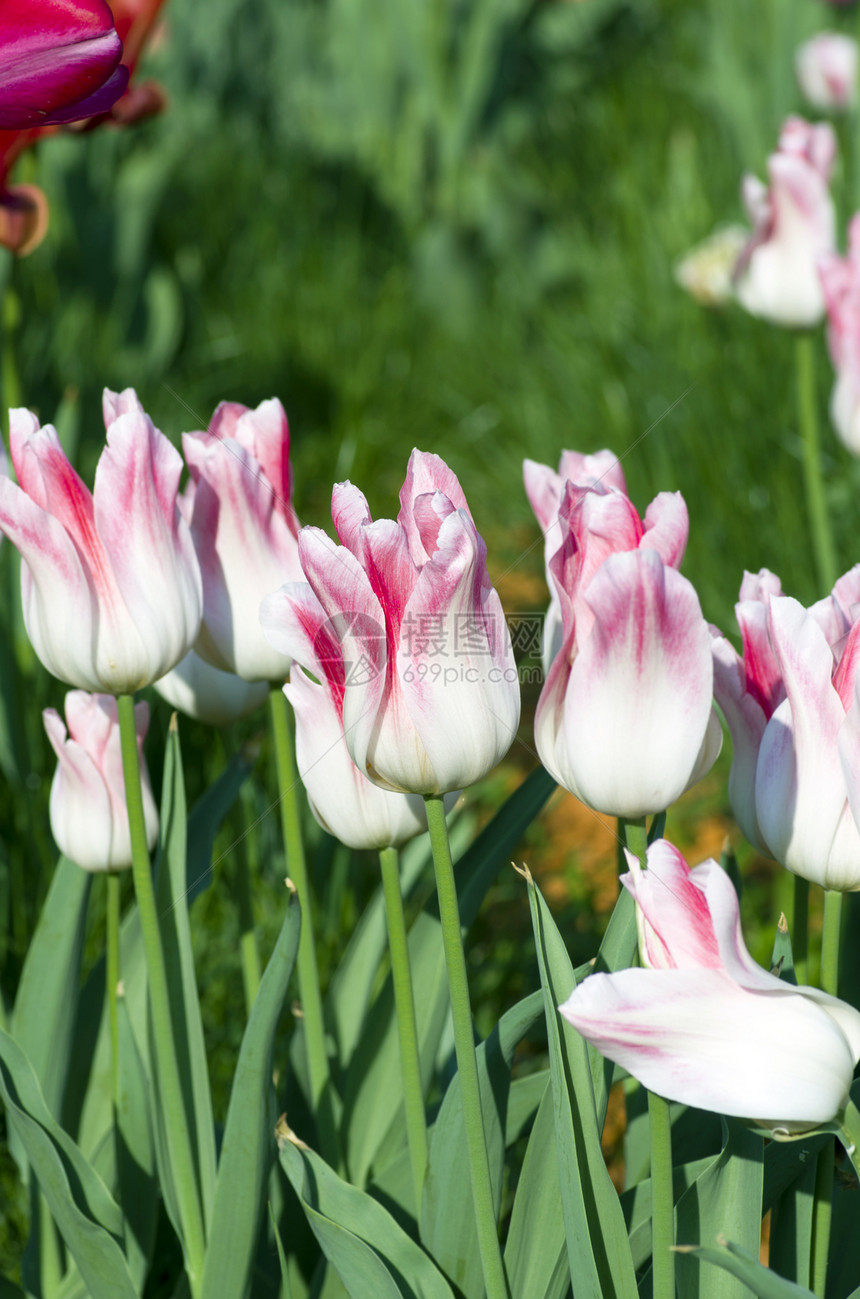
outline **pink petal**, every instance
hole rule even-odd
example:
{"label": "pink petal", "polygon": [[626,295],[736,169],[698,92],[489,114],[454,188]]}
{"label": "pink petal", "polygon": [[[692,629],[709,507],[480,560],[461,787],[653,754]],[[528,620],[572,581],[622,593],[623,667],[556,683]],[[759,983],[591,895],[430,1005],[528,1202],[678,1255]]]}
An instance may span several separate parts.
{"label": "pink petal", "polygon": [[44,726],[59,763],[52,783],[50,798],[50,821],[59,848],[82,869],[106,870],[112,854],[112,817],[111,804],[105,782],[98,768],[81,744],[66,737],[66,729],[56,710],[48,709],[43,712]]}
{"label": "pink petal", "polygon": [[729,782],[729,796],[734,816],[747,839],[762,852],[769,854],[755,811],[755,782],[759,750],[767,719],[757,699],[748,692],[744,663],[728,640],[717,633],[711,644],[714,673],[714,697],[729,727],[733,751]]}
{"label": "pink petal", "polygon": [[652,968],[678,968],[682,969],[721,968],[719,947],[708,905],[695,873],[691,872],[681,853],[666,840],[658,840],[649,846],[647,854],[647,870],[643,871],[636,856],[626,853],[631,873],[621,876],[621,882],[635,898],[639,918],[640,954],[643,963]]}
{"label": "pink petal", "polygon": [[647,507],[644,522],[644,534],[639,543],[640,547],[646,547],[656,550],[665,564],[678,568],[683,558],[689,534],[689,518],[686,504],[680,492],[662,492]]}
{"label": "pink petal", "polygon": [[342,706],[345,683],[342,642],[337,618],[330,620],[308,583],[289,583],[262,601],[260,612],[260,623],[267,638],[277,651],[300,665],[326,685],[339,710]]}
{"label": "pink petal", "polygon": [[440,492],[447,497],[455,509],[463,509],[471,516],[465,496],[456,476],[439,456],[414,449],[411,454],[404,483],[400,492],[401,507],[397,521],[406,533],[410,552],[416,564],[423,564],[433,553],[426,550],[414,517],[414,502],[420,496]]}
{"label": "pink petal", "polygon": [[372,521],[367,501],[362,492],[348,481],[334,485],[332,493],[332,519],[340,541],[362,562],[364,553],[362,535],[363,527]]}

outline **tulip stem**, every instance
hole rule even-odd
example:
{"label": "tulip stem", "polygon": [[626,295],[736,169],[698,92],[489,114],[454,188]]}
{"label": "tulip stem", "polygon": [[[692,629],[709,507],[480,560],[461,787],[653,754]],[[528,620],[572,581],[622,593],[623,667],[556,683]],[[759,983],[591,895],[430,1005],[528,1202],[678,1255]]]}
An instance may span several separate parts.
{"label": "tulip stem", "polygon": [[[812,1231],[812,1267],[811,1288],[816,1295],[824,1297],[830,1241],[835,1160],[834,1143],[831,1138],[818,1155],[814,1195]],[[838,995],[842,892],[835,890],[825,890],[820,982],[822,990],[834,996]]]}
{"label": "tulip stem", "polygon": [[836,890],[825,890],[821,962],[821,990],[838,997],[840,941],[842,902],[843,893]]}
{"label": "tulip stem", "polygon": [[120,964],[119,957],[120,905],[120,877],[118,873],[108,871],[106,881],[107,888],[106,907],[106,983],[111,1049],[111,1090],[114,1108],[118,1110],[119,1096],[119,1046],[118,991]]}
{"label": "tulip stem", "polygon": [[670,1105],[668,1101],[648,1091],[651,1163],[652,1213],[652,1299],[675,1299],[674,1210]]}
{"label": "tulip stem", "polygon": [[810,330],[797,333],[796,353],[798,413],[803,447],[803,465],[806,502],[816,564],[816,577],[822,591],[831,591],[837,577],[836,556],[822,478],[815,380],[815,336]]}
{"label": "tulip stem", "polygon": [[415,1195],[416,1218],[420,1223],[424,1181],[428,1159],[428,1143],[413,990],[402,896],[400,886],[398,849],[389,847],[380,850],[380,862],[385,903],[395,1002],[397,1016],[406,1126]]}
{"label": "tulip stem", "polygon": [[199,1299],[205,1254],[205,1237],[196,1168],[190,1138],[191,1124],[185,1110],[178,1062],[173,1035],[164,955],[158,919],[144,816],[133,696],[121,695],[117,699],[126,798],[132,851],[132,869],[146,962],[159,1102],[165,1125],[170,1162],[178,1205],[192,1299]]}
{"label": "tulip stem", "polygon": [[487,1299],[509,1299],[510,1294],[501,1254],[486,1144],[465,957],[454,874],[442,795],[425,795],[425,801],[435,874],[452,1012],[456,1055],[459,1075],[478,1239]]}
{"label": "tulip stem", "polygon": [[793,964],[796,978],[800,986],[809,982],[808,962],[808,927],[809,881],[798,875],[793,875],[793,912],[791,932],[790,931]]}
{"label": "tulip stem", "polygon": [[322,1152],[333,1167],[339,1167],[339,1160],[330,1086],[329,1066],[325,1035],[324,1016],[314,936],[312,900],[304,850],[298,794],[299,782],[295,764],[292,718],[288,703],[281,687],[273,686],[270,691],[270,711],[274,740],[282,830],[288,872],[296,890],[301,909],[301,927],[297,962],[304,1038],[306,1048],[311,1104],[316,1114],[318,1138]]}

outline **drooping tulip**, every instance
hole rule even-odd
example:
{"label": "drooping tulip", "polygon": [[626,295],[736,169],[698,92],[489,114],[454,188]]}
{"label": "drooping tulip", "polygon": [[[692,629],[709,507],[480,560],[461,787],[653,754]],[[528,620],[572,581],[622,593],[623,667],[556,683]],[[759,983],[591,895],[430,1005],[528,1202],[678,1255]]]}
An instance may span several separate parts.
{"label": "drooping tulip", "polygon": [[464,788],[486,775],[504,755],[515,737],[520,711],[519,681],[501,604],[487,573],[485,544],[476,529],[457,478],[439,457],[413,450],[401,496],[398,520],[372,520],[364,495],[350,483],[335,485],[332,501],[333,520],[342,545],[337,546],[318,528],[303,528],[299,541],[302,568],[332,627],[331,653],[342,659],[344,679],[343,720],[347,747],[355,764],[381,787],[408,793],[436,794]]}
{"label": "drooping tulip", "polygon": [[237,403],[220,403],[206,432],[185,434],[182,447],[194,482],[189,518],[203,577],[204,605],[203,624],[196,651],[213,665],[250,681],[283,682],[289,671],[289,660],[275,650],[266,638],[258,620],[261,600],[287,582],[303,580],[298,553],[299,524],[292,505],[292,474],[289,457],[289,427],[281,402],[272,398],[252,410]]}
{"label": "drooping tulip", "polygon": [[[122,762],[117,703],[115,697],[72,690],[65,698],[66,725],[54,709],[45,709],[43,716],[46,732],[58,759],[50,796],[50,820],[53,837],[61,851],[81,868],[91,871],[115,871],[132,866],[132,855]],[[139,702],[134,708],[140,766],[143,812],[148,846],[151,850],[157,838],[159,821],[142,748],[150,720],[147,702]]]}
{"label": "drooping tulip", "polygon": [[797,601],[781,595],[778,580],[764,571],[755,578],[746,574],[737,611],[744,642],[743,658],[719,634],[713,643],[716,698],[731,729],[734,753],[729,789],[735,816],[748,838],[794,873],[830,889],[848,891],[860,888],[860,714],[854,693],[859,642],[860,568],[859,564],[838,580],[831,595],[806,611]]}
{"label": "drooping tulip", "polygon": [[563,540],[549,564],[561,610],[563,639],[539,699],[535,723],[535,742],[542,762],[553,777],[588,805],[602,812],[634,819],[663,809],[710,769],[720,750],[721,730],[713,710],[710,635],[692,585],[676,571],[687,541],[687,509],[680,495],[663,493],[652,502],[643,521],[623,491],[577,487],[568,481],[558,515]]}
{"label": "drooping tulip", "polygon": [[352,761],[344,732],[343,705],[347,684],[345,667],[335,631],[307,583],[288,584],[262,602],[261,622],[268,638],[279,651],[292,660],[289,683],[283,689],[295,713],[297,765],[316,821],[328,832],[353,849],[379,849],[400,846],[427,828],[425,805],[419,794],[395,792],[372,783]]}
{"label": "drooping tulip", "polygon": [[636,900],[643,968],[588,976],[560,1008],[561,1014],[604,1055],[626,1069],[648,1089],[670,1100],[798,1131],[829,1122],[839,1115],[846,1103],[860,1049],[860,1012],[815,988],[796,988],[760,968],[746,951],[741,932],[737,896],[728,875],[712,859],[691,870],[678,851],[662,839],[648,847],[646,871],[629,852],[630,873],[621,880]]}
{"label": "drooping tulip", "polygon": [[742,305],[752,314],[784,326],[800,328],[814,326],[824,315],[824,300],[818,270],[819,259],[832,252],[835,246],[835,211],[828,185],[836,154],[836,137],[829,124],[812,125],[794,116],[783,125],[777,151],[768,158],[769,187],[750,174],[743,180],[743,198],[754,230],[738,261],[735,271],[736,294]]}
{"label": "drooping tulip", "polygon": [[5,0],[0,9],[0,130],[15,130],[81,120],[108,110],[124,91],[128,80],[128,70],[120,66],[123,45],[116,31],[109,5],[103,0]]}
{"label": "drooping tulip", "polygon": [[130,388],[120,395],[105,390],[103,406],[108,441],[99,461],[92,495],[69,463],[52,426],[42,427],[27,409],[10,412],[11,455],[19,486],[0,476],[0,527],[21,553],[24,620],[35,651],[49,672],[73,686],[116,694],[131,693],[161,677],[182,659],[198,635],[202,606],[200,572],[188,528],[177,507],[181,457],[145,413],[135,393]]}

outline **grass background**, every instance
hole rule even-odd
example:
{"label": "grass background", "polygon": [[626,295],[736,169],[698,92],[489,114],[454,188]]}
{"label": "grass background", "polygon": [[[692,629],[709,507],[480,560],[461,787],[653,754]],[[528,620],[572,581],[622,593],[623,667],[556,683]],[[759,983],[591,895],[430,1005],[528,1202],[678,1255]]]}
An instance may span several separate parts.
{"label": "grass background", "polygon": [[[439,452],[458,473],[488,546],[490,567],[508,611],[544,607],[542,544],[521,486],[523,457],[555,463],[562,448],[616,450],[641,511],[658,490],[682,490],[692,524],[685,566],[709,619],[729,631],[742,570],[770,566],[804,603],[818,598],[801,492],[791,336],[731,309],[704,310],[673,282],[674,262],[717,224],[740,219],[739,182],[745,168],[761,175],[786,113],[803,110],[793,78],[793,49],[816,29],[854,19],[810,0],[763,0],[752,17],[744,0],[438,0],[206,0],[170,0],[145,68],[170,94],[167,113],[131,131],[57,135],[24,160],[20,178],[39,182],[51,201],[51,232],[31,258],[4,266],[0,405],[24,403],[53,421],[87,482],[103,443],[100,389],[132,385],[167,436],[206,426],[217,401],[281,397],[291,419],[298,513],[304,522],[327,526],[331,481],[349,477],[364,489],[376,514],[391,515],[411,447]],[[9,1005],[54,857],[46,820],[52,760],[35,705],[61,707],[64,690],[35,663],[20,622],[16,557],[8,544],[0,550],[0,991]],[[568,797],[558,799],[523,847],[569,932],[575,961],[589,957],[615,891],[613,833]],[[243,1014],[228,854],[216,869],[216,886],[195,905],[194,927],[219,1110],[223,1114]],[[489,1016],[536,979],[525,905],[513,877],[501,881],[478,927],[471,955],[481,1015]],[[324,953],[336,954],[376,876],[372,861],[351,862],[319,839],[317,865]],[[218,749],[201,726],[182,725],[192,799],[241,739],[259,738],[263,749],[255,778],[218,851],[271,802],[262,719],[252,719]],[[725,790],[728,756],[669,825],[693,861],[717,850],[731,823]],[[843,568],[856,560],[858,466],[824,426],[824,473]],[[786,885],[747,853],[745,911],[754,952],[764,961]],[[266,818],[258,839],[260,941],[267,948],[283,866],[274,817]],[[535,693],[528,694],[521,744],[473,802],[480,820],[533,762],[528,719]],[[858,180],[846,125],[835,185],[843,227]],[[0,1227],[0,1265],[17,1256],[25,1217],[19,1205]],[[168,709],[156,701],[149,760],[156,780]],[[817,341],[822,419],[832,378],[822,335]],[[100,890],[93,891],[91,955],[100,950]]]}

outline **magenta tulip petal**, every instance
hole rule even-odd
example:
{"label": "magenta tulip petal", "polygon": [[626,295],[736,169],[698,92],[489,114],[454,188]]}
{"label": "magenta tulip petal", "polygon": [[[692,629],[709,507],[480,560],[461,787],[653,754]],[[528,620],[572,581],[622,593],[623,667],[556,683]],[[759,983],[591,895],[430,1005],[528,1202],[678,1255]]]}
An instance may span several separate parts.
{"label": "magenta tulip petal", "polygon": [[566,773],[564,784],[586,803],[617,816],[637,817],[670,804],[684,790],[696,762],[710,715],[713,681],[709,634],[693,587],[673,569],[665,567],[656,552],[647,549],[614,555],[605,561],[584,595],[594,614],[594,625],[571,667],[564,708],[563,727],[556,742],[555,765]]}
{"label": "magenta tulip petal", "polygon": [[469,513],[469,508],[464,494],[456,476],[440,457],[431,453],[424,453],[415,449],[411,454],[404,483],[400,492],[401,508],[396,522],[405,530],[408,541],[409,550],[416,564],[421,565],[432,557],[433,551],[427,547],[414,512],[414,504],[417,498],[438,492],[445,496],[456,510],[462,509]]}
{"label": "magenta tulip petal", "polygon": [[4,0],[0,15],[0,129],[13,130],[78,120],[108,110],[124,91],[128,81],[128,70],[119,66],[123,46],[114,28],[110,7],[102,0]]}
{"label": "magenta tulip petal", "polygon": [[362,561],[369,583],[385,613],[389,642],[389,654],[395,657],[402,634],[408,634],[408,628],[401,629],[401,622],[417,582],[419,574],[411,555],[405,532],[394,520],[383,519],[363,526],[361,533],[363,549]]}
{"label": "magenta tulip petal", "polygon": [[663,492],[658,494],[647,508],[644,519],[644,534],[639,544],[643,548],[647,547],[656,550],[665,564],[675,568],[679,568],[686,549],[689,533],[689,518],[686,504],[680,493]]}
{"label": "magenta tulip petal", "polygon": [[643,870],[636,856],[626,851],[630,873],[621,877],[621,882],[636,900],[641,963],[651,968],[721,968],[720,950],[707,900],[702,888],[680,852],[666,840],[658,840],[649,847],[647,855],[647,870]]}
{"label": "magenta tulip petal", "polygon": [[774,1124],[817,1125],[831,1121],[845,1105],[855,1062],[847,1038],[832,1017],[802,991],[784,985],[769,995],[745,991],[717,970],[678,970],[626,970],[611,975],[595,974],[585,980],[560,1009],[565,1018],[606,1056],[633,1074],[646,1088],[666,1098],[697,1107]]}
{"label": "magenta tulip petal", "polygon": [[372,522],[372,517],[364,494],[349,481],[335,484],[332,491],[332,517],[335,529],[342,544],[350,550],[361,563],[363,556],[362,530],[365,524]]}

